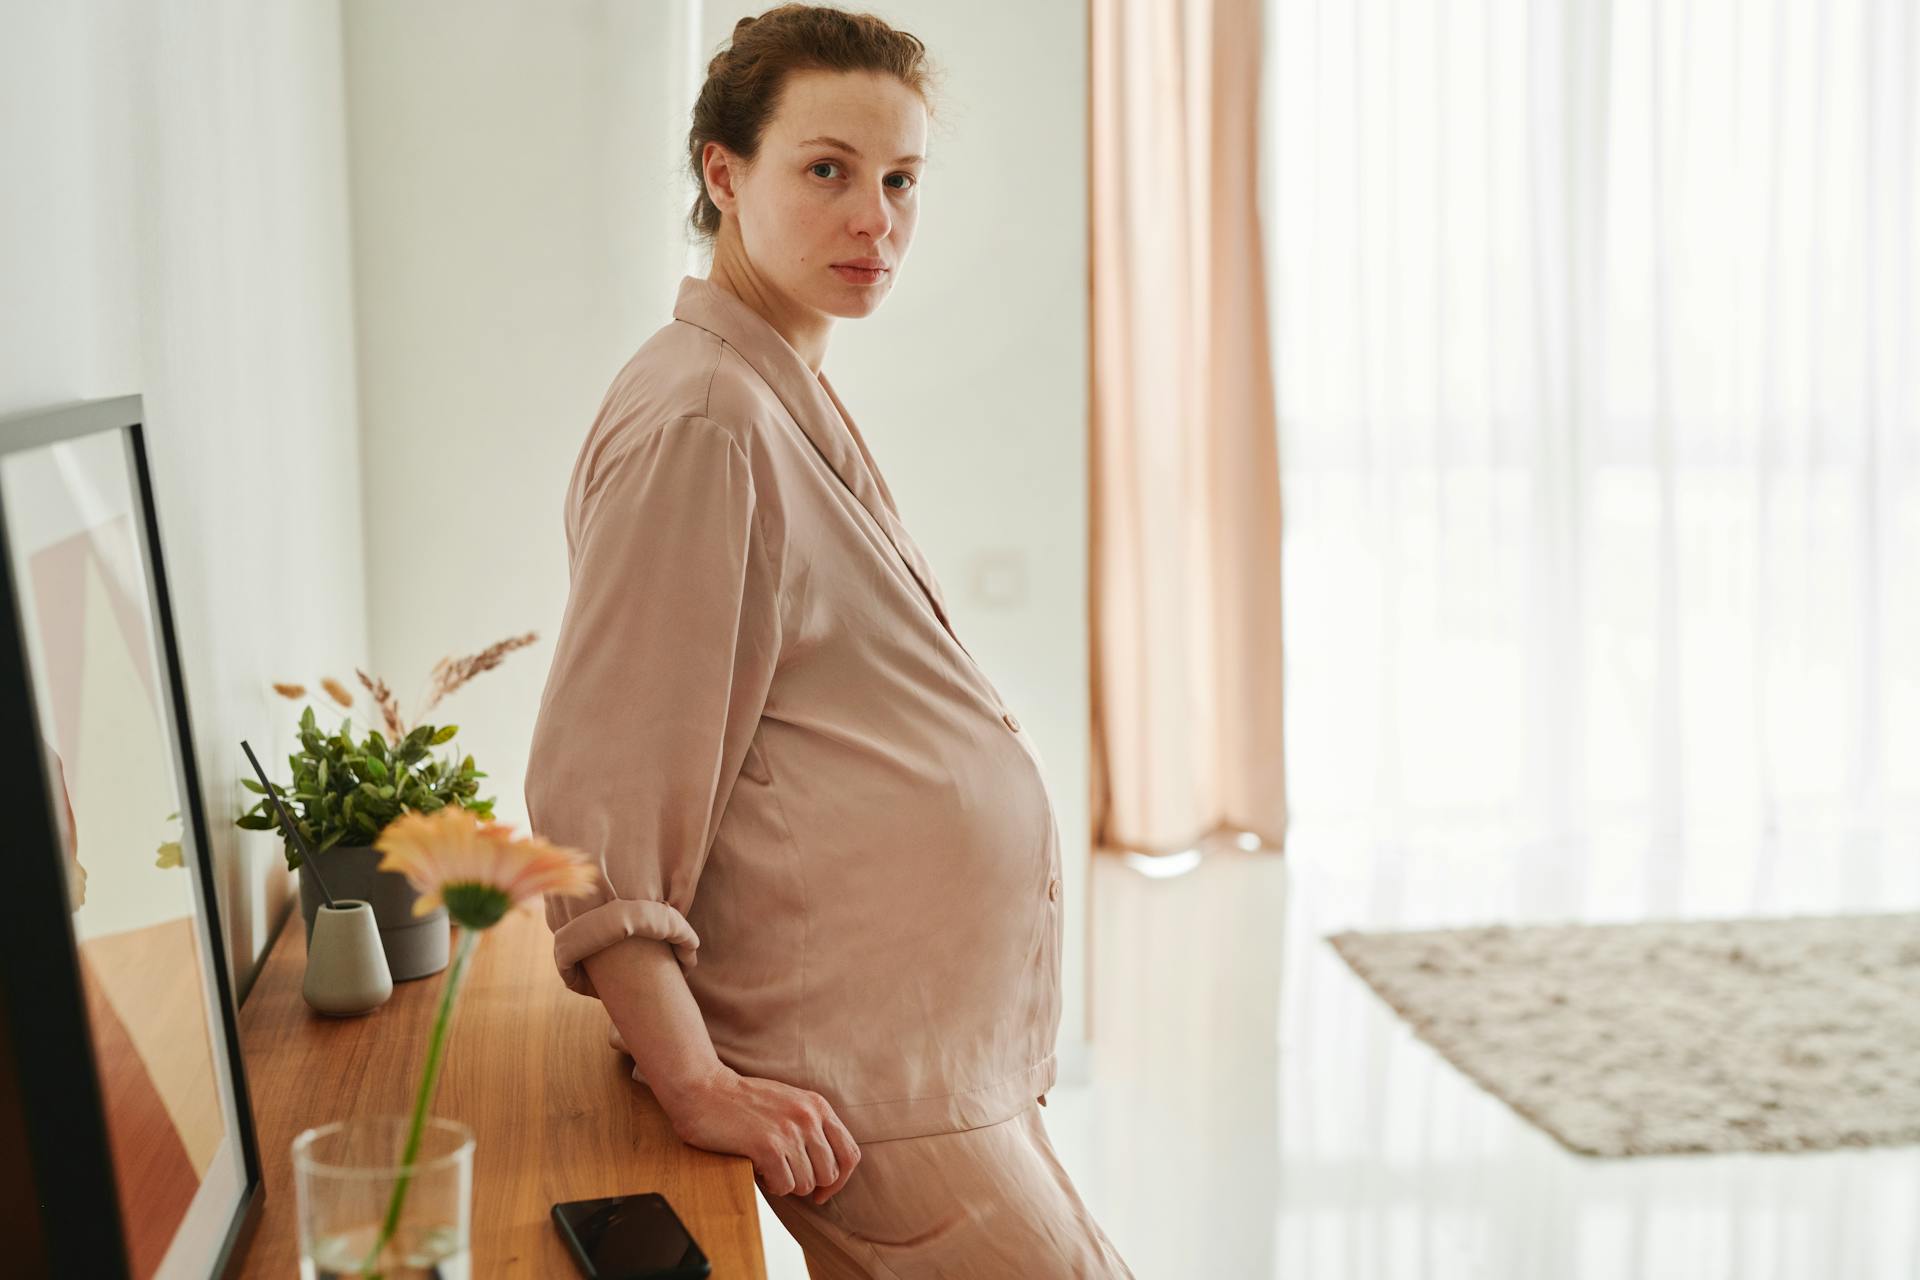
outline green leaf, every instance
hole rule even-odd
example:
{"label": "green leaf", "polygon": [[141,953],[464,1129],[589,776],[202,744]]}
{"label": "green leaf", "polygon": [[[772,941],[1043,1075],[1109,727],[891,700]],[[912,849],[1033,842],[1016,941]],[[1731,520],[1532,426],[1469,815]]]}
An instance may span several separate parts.
{"label": "green leaf", "polygon": [[250,791],[264,796],[267,790],[257,781],[253,778],[244,776],[240,778],[241,784]]}
{"label": "green leaf", "polygon": [[[366,732],[362,743],[353,740],[351,716],[343,720],[337,732],[324,734],[318,730],[312,705],[302,709],[300,749],[287,757],[292,773],[290,784],[278,789],[295,811],[288,821],[315,851],[372,837],[403,812],[430,813],[454,804],[491,819],[493,799],[477,799],[478,780],[487,776],[475,768],[472,755],[464,755],[459,763],[434,757],[433,749],[455,739],[458,725],[420,725],[390,740],[377,729]],[[235,821],[242,828],[280,831],[292,868],[299,865],[298,849],[266,799],[272,787],[243,779],[246,789],[261,797]]]}

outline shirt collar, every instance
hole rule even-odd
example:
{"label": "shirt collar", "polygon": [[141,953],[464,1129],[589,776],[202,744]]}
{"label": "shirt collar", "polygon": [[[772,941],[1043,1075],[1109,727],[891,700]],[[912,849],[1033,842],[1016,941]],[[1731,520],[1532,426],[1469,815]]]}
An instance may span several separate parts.
{"label": "shirt collar", "polygon": [[679,285],[673,317],[707,330],[736,350],[772,389],[832,471],[875,520],[895,548],[928,599],[938,620],[953,635],[944,597],[928,564],[904,529],[892,497],[853,420],[823,372],[817,375],[775,327],[738,297],[706,278],[686,275]]}
{"label": "shirt collar", "polygon": [[735,295],[706,278],[688,275],[680,282],[673,317],[707,330],[735,349],[764,379],[841,482],[884,525],[881,507],[897,518],[892,499],[852,421],[822,372],[817,375],[772,324]]}

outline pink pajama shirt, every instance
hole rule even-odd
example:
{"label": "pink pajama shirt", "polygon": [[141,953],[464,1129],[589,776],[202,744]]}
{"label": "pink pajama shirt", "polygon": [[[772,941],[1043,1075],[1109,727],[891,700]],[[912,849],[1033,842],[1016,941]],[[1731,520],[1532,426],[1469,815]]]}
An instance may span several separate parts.
{"label": "pink pajama shirt", "polygon": [[[723,1064],[822,1094],[862,1146],[1017,1123],[1056,1082],[1062,924],[1060,837],[1037,752],[1017,716],[954,634],[939,584],[903,526],[883,478],[835,391],[750,307],[706,278],[683,278],[671,322],[652,335],[617,374],[578,455],[564,503],[571,586],[531,745],[525,794],[532,830],[591,855],[602,874],[595,896],[545,900],[558,974],[573,991],[596,995],[581,960],[631,935],[671,942]],[[874,1174],[864,1159],[841,1198]]]}

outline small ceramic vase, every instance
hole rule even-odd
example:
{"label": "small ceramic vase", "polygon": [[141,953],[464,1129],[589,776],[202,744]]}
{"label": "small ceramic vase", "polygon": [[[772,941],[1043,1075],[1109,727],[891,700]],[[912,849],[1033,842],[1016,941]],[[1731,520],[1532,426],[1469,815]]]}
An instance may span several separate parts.
{"label": "small ceramic vase", "polygon": [[[412,910],[422,895],[401,872],[378,869],[385,853],[372,847],[337,845],[318,855],[324,862],[324,878],[337,899],[366,900],[371,906],[391,977],[396,983],[429,976],[447,968],[450,956],[450,920],[444,904],[419,917]],[[298,873],[301,905],[310,946],[315,915],[324,898],[310,861],[303,861]]]}
{"label": "small ceramic vase", "polygon": [[323,903],[318,907],[308,949],[303,994],[308,1004],[322,1014],[345,1017],[364,1013],[380,1006],[392,995],[393,984],[370,902],[356,899],[337,899],[331,908]]}

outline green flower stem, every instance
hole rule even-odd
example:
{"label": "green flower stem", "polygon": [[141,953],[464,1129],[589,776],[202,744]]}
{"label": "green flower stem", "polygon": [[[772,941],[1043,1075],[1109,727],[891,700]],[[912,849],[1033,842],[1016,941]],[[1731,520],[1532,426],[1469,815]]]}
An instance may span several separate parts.
{"label": "green flower stem", "polygon": [[[422,1079],[416,1097],[407,1145],[401,1161],[403,1167],[411,1166],[417,1154],[426,1115],[436,1084],[454,1003],[464,976],[466,962],[482,931],[463,926],[447,980],[442,992]],[[377,1280],[381,1273],[368,1271],[396,1229],[411,1173],[407,1171],[396,1183],[381,1233],[360,1268],[360,1272]]]}

